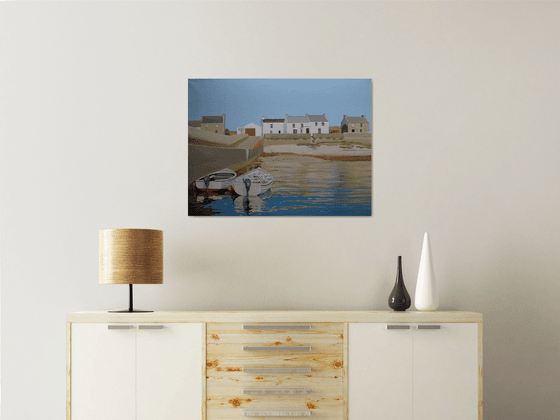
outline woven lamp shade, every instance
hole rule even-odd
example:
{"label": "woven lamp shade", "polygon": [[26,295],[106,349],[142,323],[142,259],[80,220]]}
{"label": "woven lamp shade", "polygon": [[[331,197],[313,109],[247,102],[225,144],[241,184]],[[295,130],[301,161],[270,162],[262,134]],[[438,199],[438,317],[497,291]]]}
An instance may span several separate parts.
{"label": "woven lamp shade", "polygon": [[163,284],[163,231],[148,229],[108,229],[99,231],[99,284]]}

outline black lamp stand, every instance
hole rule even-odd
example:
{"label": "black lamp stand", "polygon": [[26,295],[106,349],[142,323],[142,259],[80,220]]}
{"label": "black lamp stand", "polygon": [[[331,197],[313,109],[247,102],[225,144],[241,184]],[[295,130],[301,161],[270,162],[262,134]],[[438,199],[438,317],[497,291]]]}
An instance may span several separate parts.
{"label": "black lamp stand", "polygon": [[107,312],[114,313],[147,313],[152,312],[154,311],[138,310],[134,310],[133,307],[133,284],[129,284],[129,307],[128,309],[118,310],[111,310]]}

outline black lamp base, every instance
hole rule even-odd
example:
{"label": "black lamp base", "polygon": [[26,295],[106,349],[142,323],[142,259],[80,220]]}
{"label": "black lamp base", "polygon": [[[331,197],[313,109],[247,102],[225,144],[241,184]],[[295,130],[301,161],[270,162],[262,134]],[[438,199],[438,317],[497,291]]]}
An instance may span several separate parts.
{"label": "black lamp base", "polygon": [[132,310],[126,309],[122,309],[124,310],[110,310],[107,312],[112,313],[148,313],[153,312],[155,311],[147,310],[137,310],[135,309],[131,311]]}
{"label": "black lamp base", "polygon": [[132,284],[129,284],[129,307],[128,309],[118,310],[110,310],[107,312],[112,313],[148,313],[153,312],[155,311],[147,310],[137,310],[133,309],[133,291]]}

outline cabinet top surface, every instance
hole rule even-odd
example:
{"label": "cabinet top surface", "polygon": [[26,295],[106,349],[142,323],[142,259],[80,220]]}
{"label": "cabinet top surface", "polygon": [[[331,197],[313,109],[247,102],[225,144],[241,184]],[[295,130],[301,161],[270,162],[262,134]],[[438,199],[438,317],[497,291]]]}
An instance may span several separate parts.
{"label": "cabinet top surface", "polygon": [[110,313],[106,311],[90,311],[76,312],[67,314],[67,322],[121,322],[126,323],[191,322],[390,322],[398,323],[409,322],[461,322],[482,323],[482,313],[458,311],[432,311],[428,312],[412,311],[398,312],[388,311],[260,311],[158,311],[147,313]]}

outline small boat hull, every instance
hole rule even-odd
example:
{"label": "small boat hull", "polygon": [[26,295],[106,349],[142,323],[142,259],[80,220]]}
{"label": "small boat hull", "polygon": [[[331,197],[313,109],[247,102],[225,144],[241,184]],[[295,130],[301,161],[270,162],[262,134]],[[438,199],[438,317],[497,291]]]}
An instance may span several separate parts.
{"label": "small boat hull", "polygon": [[243,196],[247,195],[252,196],[257,196],[264,193],[269,190],[270,190],[271,186],[270,184],[268,185],[253,184],[249,186],[249,192],[245,185],[241,183],[237,183],[239,184],[234,184],[234,191],[239,195]]}
{"label": "small boat hull", "polygon": [[238,195],[247,196],[258,196],[270,190],[273,183],[273,178],[270,173],[260,168],[258,168],[239,176],[234,180],[233,185],[234,190]]}
{"label": "small boat hull", "polygon": [[195,182],[195,186],[199,189],[205,191],[218,191],[222,190],[227,189],[232,186],[237,174],[233,171],[227,168],[222,170],[211,173],[199,178]]}

